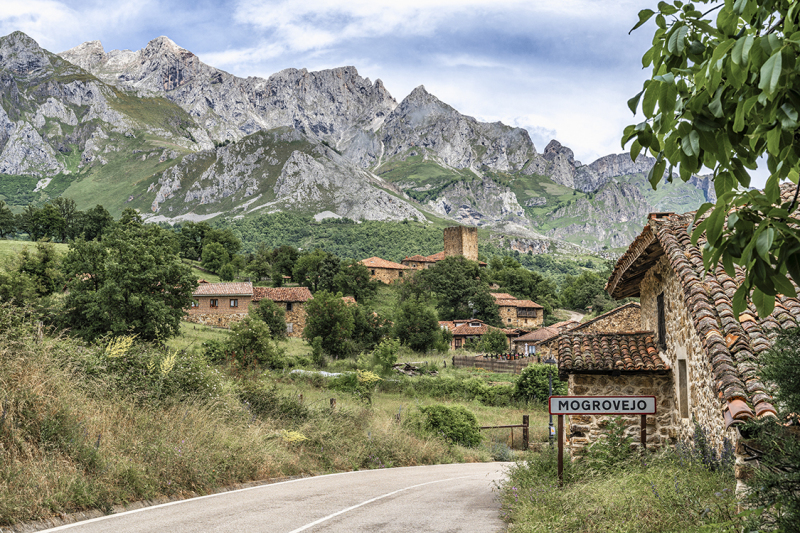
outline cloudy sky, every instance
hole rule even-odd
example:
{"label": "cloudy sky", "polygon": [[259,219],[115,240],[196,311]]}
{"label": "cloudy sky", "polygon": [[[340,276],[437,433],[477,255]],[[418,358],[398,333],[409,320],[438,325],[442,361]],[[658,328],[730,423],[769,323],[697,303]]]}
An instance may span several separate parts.
{"label": "cloudy sky", "polygon": [[576,158],[586,164],[601,156],[621,151],[619,140],[623,127],[638,120],[626,108],[626,100],[638,92],[647,73],[641,69],[641,55],[647,50],[653,30],[646,26],[628,36],[640,9],[656,6],[656,0],[388,0],[262,0],[169,2],[156,0],[1,0],[0,34],[23,30],[47,49],[57,53],[89,40],[100,40],[105,49],[140,49],[157,36],[166,35],[181,46],[197,54],[204,62],[240,76],[265,76],[288,67],[316,70],[354,64],[362,76],[381,80],[398,102],[419,85],[460,111],[484,121],[499,121],[528,129],[540,152],[553,137],[574,150]]}

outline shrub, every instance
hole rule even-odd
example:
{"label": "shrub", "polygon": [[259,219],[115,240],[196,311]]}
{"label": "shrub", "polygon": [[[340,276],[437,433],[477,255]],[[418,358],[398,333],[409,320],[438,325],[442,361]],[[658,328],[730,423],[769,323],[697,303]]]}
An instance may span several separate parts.
{"label": "shrub", "polygon": [[254,417],[268,418],[301,422],[309,418],[311,413],[309,409],[294,396],[283,396],[278,393],[276,386],[268,387],[262,384],[248,382],[242,385],[238,395],[240,399],[250,411]]}
{"label": "shrub", "polygon": [[313,338],[311,345],[312,345],[312,351],[311,358],[314,365],[318,367],[323,368],[326,366],[326,362],[322,345],[322,337],[318,336]]}
{"label": "shrub", "polygon": [[397,354],[400,344],[398,340],[390,338],[386,338],[375,349],[372,354],[372,359],[374,366],[378,368],[383,375],[388,374],[392,369],[397,360]]}
{"label": "shrub", "polygon": [[438,404],[429,406],[419,407],[420,419],[412,419],[419,429],[428,433],[441,436],[451,443],[469,447],[477,446],[481,441],[481,436],[477,419],[474,414],[462,406],[448,406]]}
{"label": "shrub", "polygon": [[567,395],[567,383],[563,382],[558,379],[557,369],[553,365],[541,364],[531,364],[523,369],[515,385],[515,396],[520,399],[529,401],[534,400],[542,402],[547,401],[549,392],[549,376],[552,375],[553,395]]}
{"label": "shrub", "polygon": [[287,365],[284,352],[275,345],[271,338],[269,327],[262,320],[255,320],[250,317],[245,318],[231,325],[231,335],[226,343],[226,347],[236,361],[245,367],[261,365],[271,368],[283,368]]}
{"label": "shrub", "polygon": [[508,344],[506,336],[502,331],[495,329],[490,329],[487,333],[482,336],[479,345],[480,350],[489,353],[502,353],[506,352],[508,348]]}
{"label": "shrub", "polygon": [[625,421],[619,416],[614,416],[605,429],[605,434],[588,447],[584,459],[586,467],[592,468],[600,472],[624,468],[635,456],[635,452],[632,446],[633,437],[627,435]]}
{"label": "shrub", "polygon": [[248,312],[249,316],[262,320],[268,326],[271,336],[275,339],[284,339],[287,335],[287,328],[284,309],[271,300],[267,299],[263,299],[256,305],[251,305]]}

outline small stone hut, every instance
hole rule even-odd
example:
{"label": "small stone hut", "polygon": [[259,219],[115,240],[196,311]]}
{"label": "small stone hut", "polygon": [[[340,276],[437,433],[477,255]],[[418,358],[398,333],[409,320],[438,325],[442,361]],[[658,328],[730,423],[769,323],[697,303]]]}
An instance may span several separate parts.
{"label": "small stone hut", "polygon": [[491,326],[478,319],[462,319],[464,320],[446,321],[438,321],[441,328],[449,330],[453,335],[450,348],[454,350],[463,347],[467,340],[476,340],[491,330],[498,330],[502,332],[506,335],[508,345],[510,348],[512,340],[524,332],[517,329],[504,329]]}
{"label": "small stone hut", "polygon": [[200,324],[221,327],[229,327],[231,322],[237,321],[246,316],[253,297],[253,285],[249,282],[237,282],[233,283],[200,283],[198,287],[193,294],[192,306],[186,310],[185,320]]}
{"label": "small stone hut", "polygon": [[307,301],[314,299],[308,287],[255,287],[252,302],[259,302],[266,299],[271,300],[284,309],[287,328],[287,336],[301,338],[306,324],[306,312],[305,305]]}
{"label": "small stone hut", "polygon": [[389,284],[397,280],[403,280],[407,270],[414,270],[410,267],[377,257],[372,257],[359,262],[369,269],[371,279],[380,281],[384,283]]}

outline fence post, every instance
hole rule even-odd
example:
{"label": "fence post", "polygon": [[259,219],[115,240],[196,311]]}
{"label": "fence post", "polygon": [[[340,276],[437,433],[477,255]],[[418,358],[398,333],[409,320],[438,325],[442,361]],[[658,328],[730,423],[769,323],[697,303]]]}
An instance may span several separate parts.
{"label": "fence post", "polygon": [[523,442],[523,449],[527,451],[529,448],[529,415],[523,415],[523,423],[522,421],[523,427],[522,434]]}
{"label": "fence post", "polygon": [[331,410],[334,410],[336,406],[336,400],[335,398],[331,398],[330,401],[330,406]]}

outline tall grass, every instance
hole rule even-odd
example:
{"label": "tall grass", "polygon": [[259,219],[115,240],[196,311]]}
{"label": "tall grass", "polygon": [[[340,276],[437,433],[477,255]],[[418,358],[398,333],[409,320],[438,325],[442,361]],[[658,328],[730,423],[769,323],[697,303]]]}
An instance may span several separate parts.
{"label": "tall grass", "polygon": [[[16,309],[0,306],[0,526],[93,508],[108,510],[115,504],[156,497],[207,493],[218,487],[236,483],[288,475],[325,473],[333,471],[489,459],[485,450],[461,448],[412,431],[386,411],[342,399],[332,411],[326,401],[303,400],[281,385],[274,392],[276,410],[257,411],[242,399],[249,382],[266,391],[278,376],[251,374],[238,381],[221,372],[198,366],[197,354],[180,354],[171,370],[154,362],[165,356],[158,348],[138,348],[111,361],[104,359],[105,346],[88,346],[68,338],[46,336],[39,342],[33,318]],[[131,377],[123,387],[119,376]],[[320,400],[331,392],[319,390]]]}

